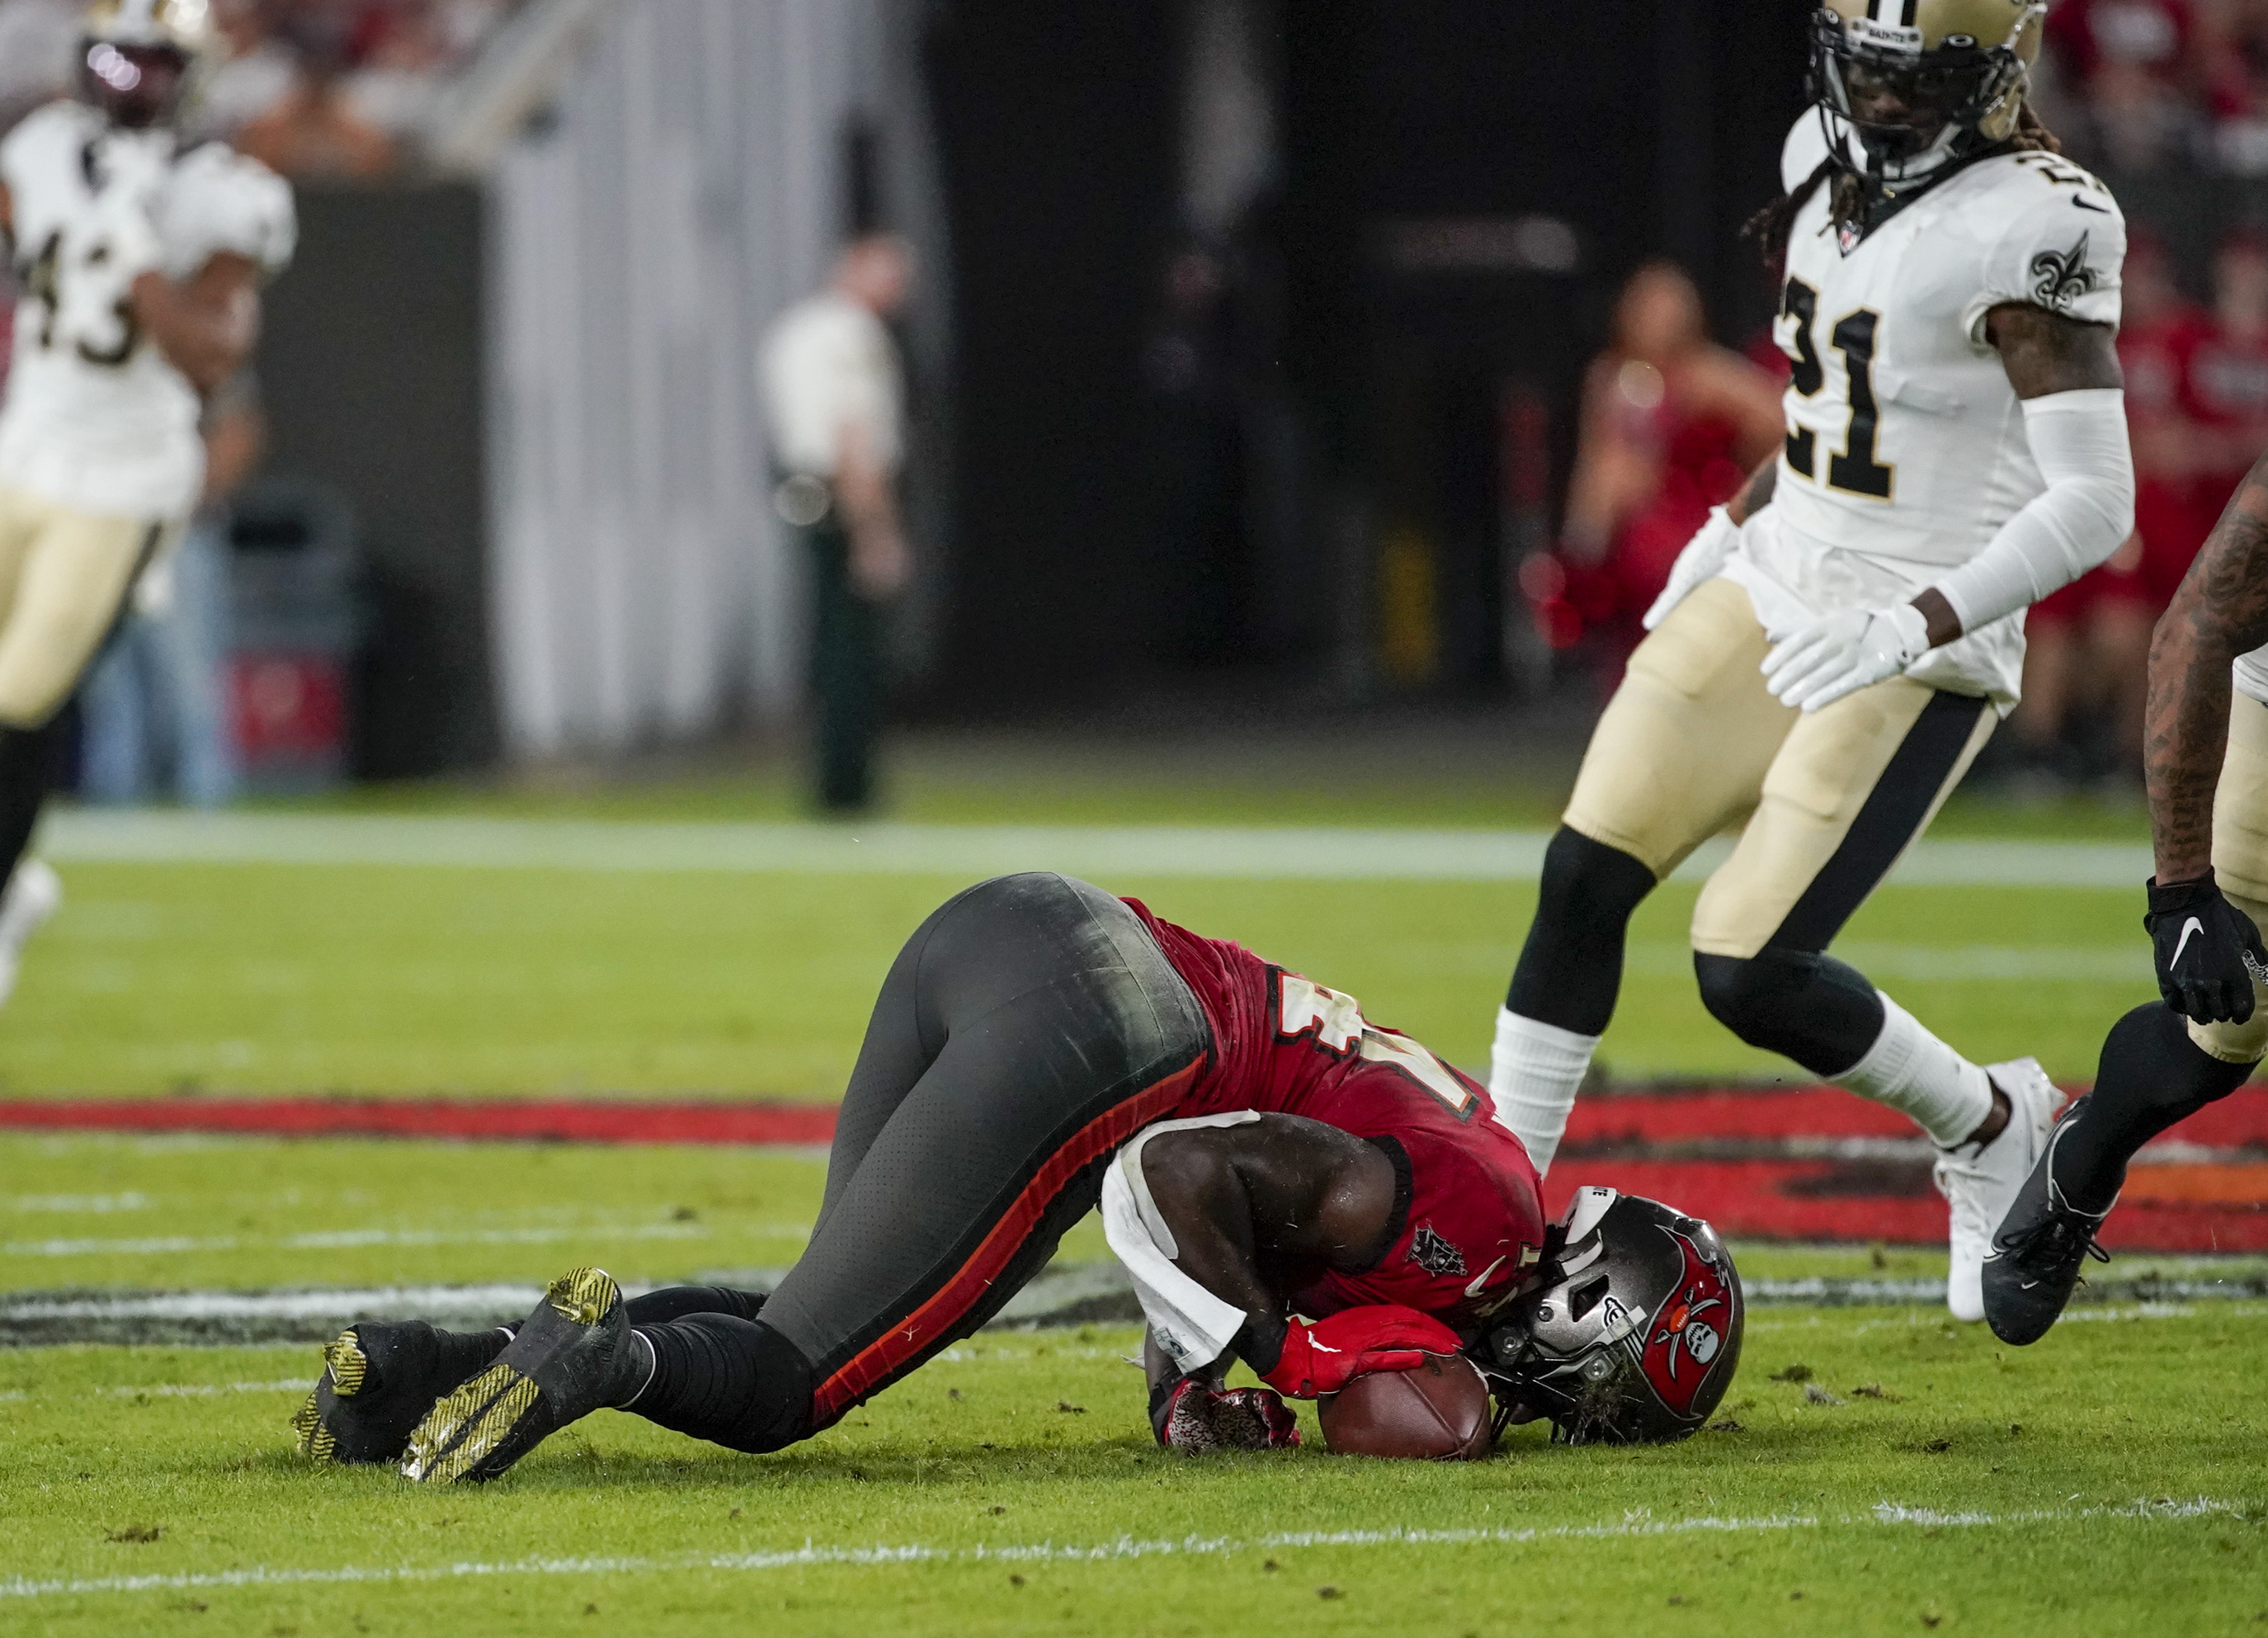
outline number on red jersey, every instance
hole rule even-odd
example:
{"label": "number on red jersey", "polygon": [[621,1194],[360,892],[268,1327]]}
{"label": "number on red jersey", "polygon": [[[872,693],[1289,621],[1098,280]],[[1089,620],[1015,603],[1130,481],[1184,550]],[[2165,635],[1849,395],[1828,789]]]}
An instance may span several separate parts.
{"label": "number on red jersey", "polygon": [[1332,991],[1293,973],[1278,974],[1280,1039],[1292,1040],[1307,1036],[1326,1051],[1341,1057],[1358,1055],[1365,1061],[1392,1067],[1428,1092],[1461,1120],[1469,1119],[1476,1103],[1471,1092],[1437,1057],[1408,1037],[1379,1029],[1366,1022],[1354,998]]}

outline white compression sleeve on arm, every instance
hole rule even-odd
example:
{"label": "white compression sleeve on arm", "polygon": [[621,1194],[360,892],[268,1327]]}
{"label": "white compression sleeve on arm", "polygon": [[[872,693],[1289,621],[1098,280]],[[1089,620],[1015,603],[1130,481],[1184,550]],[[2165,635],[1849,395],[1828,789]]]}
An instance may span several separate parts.
{"label": "white compression sleeve on arm", "polygon": [[2048,487],[2013,517],[1976,557],[1936,583],[1968,633],[2039,601],[2110,559],[2134,528],[2135,479],[2121,388],[2065,391],[2023,403],[2029,446]]}
{"label": "white compression sleeve on arm", "polygon": [[1108,1244],[1129,1272],[1152,1336],[1185,1374],[1194,1373],[1226,1354],[1248,1317],[1246,1312],[1214,1295],[1174,1265],[1180,1251],[1171,1229],[1157,1207],[1141,1169],[1141,1150],[1149,1139],[1166,1130],[1244,1124],[1259,1118],[1256,1113],[1160,1123],[1145,1130],[1120,1151],[1105,1175],[1100,1207]]}

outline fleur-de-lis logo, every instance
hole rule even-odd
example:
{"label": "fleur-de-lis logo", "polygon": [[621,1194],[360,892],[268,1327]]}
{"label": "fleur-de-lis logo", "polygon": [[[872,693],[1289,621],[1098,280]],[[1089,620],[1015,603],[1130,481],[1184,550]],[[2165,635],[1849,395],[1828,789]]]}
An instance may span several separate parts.
{"label": "fleur-de-lis logo", "polygon": [[2075,301],[2095,288],[2098,277],[2088,262],[2089,235],[2083,232],[2069,252],[2043,251],[2033,259],[2029,271],[2034,281],[2031,298],[2040,305],[2058,313],[2066,312]]}

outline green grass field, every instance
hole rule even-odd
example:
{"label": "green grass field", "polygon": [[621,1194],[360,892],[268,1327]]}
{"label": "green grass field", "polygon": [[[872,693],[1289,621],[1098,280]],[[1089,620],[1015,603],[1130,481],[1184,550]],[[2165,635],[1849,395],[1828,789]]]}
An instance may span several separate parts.
{"label": "green grass field", "polygon": [[[1339,1460],[1314,1447],[1277,1457],[1183,1462],[1149,1443],[1127,1329],[986,1334],[795,1453],[740,1458],[608,1413],[578,1427],[488,1491],[425,1494],[381,1473],[312,1470],[287,1453],[284,1421],[317,1369],[312,1348],[78,1347],[0,1350],[0,1632],[1034,1631],[1513,1633],[1609,1623],[1632,1632],[2255,1631],[2268,1611],[2268,1415],[2253,1390],[2268,1311],[2226,1303],[2098,1310],[2022,1353],[1919,1309],[1757,1310],[1724,1429],[1666,1450],[1562,1450],[1521,1429],[1491,1462],[1459,1470]],[[70,906],[40,940],[0,1027],[0,1094],[167,1096],[239,1091],[835,1096],[898,941],[961,881],[943,877],[70,863]],[[583,1260],[652,1283],[782,1265],[796,1257],[823,1174],[811,1157],[741,1150],[0,1136],[0,1293],[539,1282]],[[2150,988],[2134,890],[1891,888],[1866,910],[1841,948],[1975,1056],[2037,1052],[2061,1077],[2087,1078],[2103,1027]],[[1159,878],[1105,883],[1359,995],[1371,1014],[1476,1066],[1533,899],[1521,884]],[[902,794],[909,817],[933,822],[1548,824],[1548,794],[1448,775],[1349,787],[1317,778],[1272,800],[1232,770],[1201,770],[1171,805],[1137,779],[959,778],[915,763]],[[1642,912],[1607,1062],[1622,1077],[1777,1074],[1709,1021],[1694,999],[1682,937],[1693,889],[1675,883]],[[793,817],[786,786],[696,779],[626,791],[396,791],[356,799],[364,810],[639,818]],[[1950,832],[2134,840],[2133,815],[2113,808],[2014,813],[1979,806],[1948,815]],[[1747,1272],[1926,1274],[1942,1262],[1926,1252],[1740,1247]],[[1091,1223],[1065,1243],[1070,1260],[1104,1255]]]}

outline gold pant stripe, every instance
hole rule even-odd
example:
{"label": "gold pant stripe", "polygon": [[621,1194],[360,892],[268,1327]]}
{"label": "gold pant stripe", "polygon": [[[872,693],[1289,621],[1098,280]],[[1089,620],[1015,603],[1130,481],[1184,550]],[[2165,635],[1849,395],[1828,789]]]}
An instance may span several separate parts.
{"label": "gold pant stripe", "polygon": [[1996,718],[1983,704],[1896,677],[1805,716],[1771,698],[1760,671],[1769,643],[1743,589],[1720,579],[1697,588],[1632,655],[1627,675],[1594,732],[1565,818],[1571,829],[1633,856],[1664,878],[1702,842],[1747,818],[1733,857],[1712,876],[1695,910],[1692,946],[1705,953],[1750,958],[1786,933],[1805,948],[1821,948],[1931,819],[1991,734]]}
{"label": "gold pant stripe", "polygon": [[136,578],[153,555],[164,531],[149,520],[82,513],[15,490],[0,486],[0,724],[26,729],[42,727],[67,700],[115,623]]}

